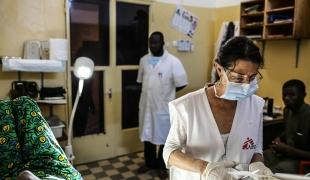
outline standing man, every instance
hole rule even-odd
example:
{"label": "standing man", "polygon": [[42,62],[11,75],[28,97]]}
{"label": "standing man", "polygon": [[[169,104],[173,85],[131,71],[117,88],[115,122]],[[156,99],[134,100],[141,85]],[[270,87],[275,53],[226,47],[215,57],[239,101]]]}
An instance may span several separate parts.
{"label": "standing man", "polygon": [[298,166],[300,160],[310,160],[310,106],[303,101],[306,95],[305,86],[303,82],[299,80],[293,79],[295,80],[290,80],[284,83],[282,90],[282,98],[285,104],[284,115],[285,127],[286,125],[285,131],[272,142],[271,149],[264,151],[265,163],[275,173],[298,173]]}
{"label": "standing man", "polygon": [[164,49],[164,35],[160,32],[157,31],[152,33],[149,39],[149,48],[151,53],[146,55],[141,58],[137,80],[138,83],[142,83],[142,89],[139,106],[139,131],[141,141],[144,142],[144,149],[145,165],[138,170],[141,174],[152,169],[158,169],[159,177],[166,178],[168,174],[167,173],[164,161],[162,155],[164,146],[170,127],[168,103],[169,102],[175,99],[176,91],[183,89],[187,84],[187,76],[183,66],[180,60],[165,50]]}

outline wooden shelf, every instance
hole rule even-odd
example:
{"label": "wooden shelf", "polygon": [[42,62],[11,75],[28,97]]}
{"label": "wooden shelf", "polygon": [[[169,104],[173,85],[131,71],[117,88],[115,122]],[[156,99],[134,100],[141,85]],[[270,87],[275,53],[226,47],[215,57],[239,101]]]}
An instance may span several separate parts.
{"label": "wooden shelf", "polygon": [[245,29],[252,29],[259,28],[263,28],[263,25],[262,24],[258,25],[246,25],[240,28]]}
{"label": "wooden shelf", "polygon": [[271,40],[275,40],[288,39],[292,39],[293,36],[291,35],[287,36],[281,35],[269,35],[268,34],[267,39]]}
{"label": "wooden shelf", "polygon": [[293,22],[282,22],[280,23],[272,23],[266,24],[267,27],[274,26],[280,26],[289,25],[293,25]]}
{"label": "wooden shelf", "polygon": [[258,12],[256,13],[243,14],[240,16],[245,17],[253,17],[258,16],[262,16],[265,14],[262,12]]}
{"label": "wooden shelf", "polygon": [[281,12],[294,11],[294,6],[290,6],[288,7],[278,8],[265,11],[268,13],[276,13]]}

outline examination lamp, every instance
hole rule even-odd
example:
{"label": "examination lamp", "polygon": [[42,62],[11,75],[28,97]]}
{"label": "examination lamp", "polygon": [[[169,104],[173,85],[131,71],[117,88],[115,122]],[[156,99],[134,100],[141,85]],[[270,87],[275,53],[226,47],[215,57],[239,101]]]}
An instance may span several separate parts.
{"label": "examination lamp", "polygon": [[76,110],[79,100],[80,97],[82,93],[83,88],[84,80],[89,78],[92,76],[94,69],[94,65],[93,61],[89,58],[85,57],[81,57],[77,58],[74,64],[74,74],[79,80],[78,90],[76,96],[72,111],[71,112],[69,123],[68,132],[68,140],[67,145],[65,148],[65,152],[67,157],[71,164],[73,164],[74,157],[72,147],[72,141],[73,133],[72,135],[73,127],[73,123]]}

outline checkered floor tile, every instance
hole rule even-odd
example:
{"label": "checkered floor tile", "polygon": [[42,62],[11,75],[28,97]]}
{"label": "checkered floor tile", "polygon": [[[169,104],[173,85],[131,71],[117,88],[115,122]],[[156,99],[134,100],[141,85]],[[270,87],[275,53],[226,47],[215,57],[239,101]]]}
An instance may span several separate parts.
{"label": "checkered floor tile", "polygon": [[90,163],[86,164],[77,165],[76,168],[82,175],[85,180],[121,180],[125,179],[132,180],[152,180],[150,179],[161,180],[158,176],[157,171],[153,170],[143,174],[140,174],[137,172],[138,168],[142,166],[144,162],[143,152],[137,152],[139,153],[134,153],[114,158]]}

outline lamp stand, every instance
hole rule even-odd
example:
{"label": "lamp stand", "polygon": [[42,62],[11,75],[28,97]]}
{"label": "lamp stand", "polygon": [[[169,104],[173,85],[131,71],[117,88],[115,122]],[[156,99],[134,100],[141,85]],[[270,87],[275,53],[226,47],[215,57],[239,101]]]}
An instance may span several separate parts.
{"label": "lamp stand", "polygon": [[76,110],[79,100],[80,97],[82,93],[84,81],[85,80],[81,79],[79,81],[78,89],[74,104],[73,108],[71,112],[69,123],[68,132],[68,139],[67,146],[65,148],[65,153],[70,163],[73,164],[73,161],[75,157],[73,154],[72,141],[73,133],[72,135],[73,127],[73,123]]}

